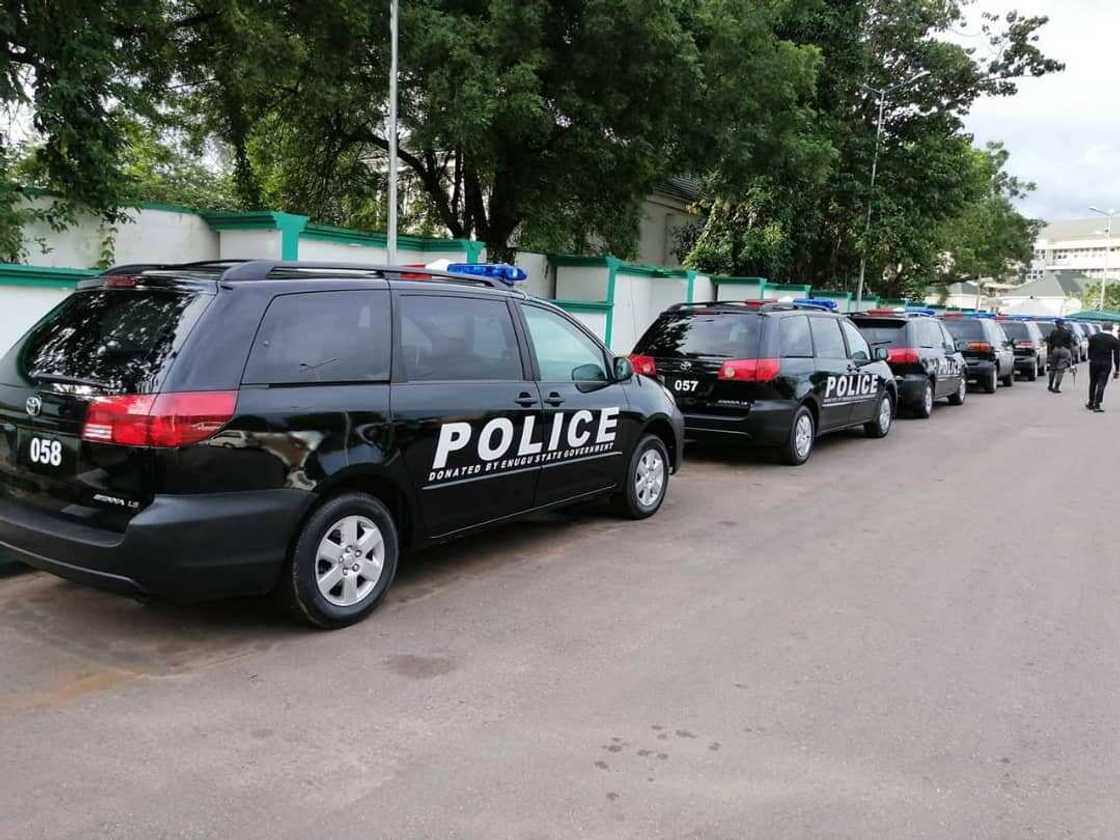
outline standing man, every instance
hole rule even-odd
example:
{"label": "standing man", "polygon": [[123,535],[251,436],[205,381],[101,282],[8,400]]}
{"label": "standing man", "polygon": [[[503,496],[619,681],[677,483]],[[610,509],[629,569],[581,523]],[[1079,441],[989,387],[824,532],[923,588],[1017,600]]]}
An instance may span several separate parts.
{"label": "standing man", "polygon": [[1073,340],[1072,332],[1066,327],[1066,322],[1062,319],[1056,319],[1055,328],[1047,338],[1048,352],[1048,364],[1050,373],[1048,390],[1053,393],[1061,393],[1061,383],[1066,370],[1071,365]]}
{"label": "standing man", "polygon": [[1099,413],[1104,411],[1102,404],[1104,392],[1107,385],[1109,373],[1113,373],[1114,378],[1120,377],[1120,341],[1113,333],[1114,325],[1109,325],[1089,339],[1089,359],[1090,365],[1089,388],[1089,401],[1085,407]]}

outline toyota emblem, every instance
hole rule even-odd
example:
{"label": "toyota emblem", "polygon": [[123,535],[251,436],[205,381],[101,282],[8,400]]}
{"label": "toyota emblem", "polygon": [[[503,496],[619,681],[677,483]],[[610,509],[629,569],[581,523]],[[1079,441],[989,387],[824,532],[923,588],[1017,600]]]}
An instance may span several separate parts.
{"label": "toyota emblem", "polygon": [[687,371],[691,370],[692,364],[690,361],[682,361],[679,368],[683,371]]}
{"label": "toyota emblem", "polygon": [[41,413],[42,407],[42,401],[40,397],[34,395],[27,398],[25,406],[28,416],[35,417]]}

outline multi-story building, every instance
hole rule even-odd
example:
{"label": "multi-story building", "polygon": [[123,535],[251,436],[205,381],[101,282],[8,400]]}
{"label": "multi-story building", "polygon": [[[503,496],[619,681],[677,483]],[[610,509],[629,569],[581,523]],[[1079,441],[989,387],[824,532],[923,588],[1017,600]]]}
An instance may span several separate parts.
{"label": "multi-story building", "polygon": [[1034,257],[1026,275],[1028,281],[1040,280],[1045,272],[1058,272],[1083,275],[1099,282],[1105,275],[1107,269],[1109,281],[1120,279],[1120,229],[1114,230],[1109,254],[1108,240],[1104,231],[1107,222],[1102,218],[1050,222],[1043,229],[1035,243]]}

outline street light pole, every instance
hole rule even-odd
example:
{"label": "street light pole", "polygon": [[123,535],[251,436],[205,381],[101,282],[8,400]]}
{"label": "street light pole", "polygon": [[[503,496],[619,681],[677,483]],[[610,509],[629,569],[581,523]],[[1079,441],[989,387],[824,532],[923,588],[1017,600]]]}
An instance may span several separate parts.
{"label": "street light pole", "polygon": [[398,161],[397,156],[398,134],[398,12],[399,0],[390,0],[390,18],[391,62],[389,86],[389,197],[387,243],[387,261],[389,265],[395,265],[397,261],[398,189]]}
{"label": "street light pole", "polygon": [[891,93],[896,90],[911,84],[929,74],[929,71],[923,71],[910,79],[896,83],[880,90],[865,84],[861,86],[878,97],[878,116],[874,154],[870,180],[868,201],[858,284],[856,306],[857,312],[861,308],[865,282],[867,255],[867,242],[871,227],[874,191],[877,175],[877,167],[880,150],[886,97]]}
{"label": "street light pole", "polygon": [[1105,306],[1106,293],[1106,289],[1109,277],[1111,254],[1111,237],[1113,220],[1118,214],[1117,209],[1112,209],[1105,211],[1094,206],[1090,210],[1106,217],[1107,221],[1105,232],[1106,234],[1106,249],[1104,266],[1098,308],[1098,310],[1103,310]]}

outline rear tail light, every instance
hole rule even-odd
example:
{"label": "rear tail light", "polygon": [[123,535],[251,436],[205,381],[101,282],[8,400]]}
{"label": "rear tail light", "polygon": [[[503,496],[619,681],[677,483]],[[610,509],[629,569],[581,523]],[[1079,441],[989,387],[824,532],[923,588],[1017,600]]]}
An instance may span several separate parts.
{"label": "rear tail light", "polygon": [[991,344],[986,342],[968,342],[967,349],[974,352],[985,353],[990,353],[993,349]]}
{"label": "rear tail light", "polygon": [[780,359],[746,359],[744,360],[731,360],[723,362],[719,368],[718,379],[725,381],[754,382],[770,382],[778,376],[780,369]]}
{"label": "rear tail light", "polygon": [[158,448],[175,448],[200,442],[214,435],[233,417],[237,399],[237,391],[171,393],[152,395],[126,395],[95,398],[89,405],[81,435],[82,439],[91,442]]}
{"label": "rear tail light", "polygon": [[657,371],[654,357],[635,353],[629,356],[630,363],[635,372],[642,375],[651,376],[655,376]]}
{"label": "rear tail light", "polygon": [[888,362],[903,364],[917,364],[920,360],[919,352],[917,348],[888,348]]}

